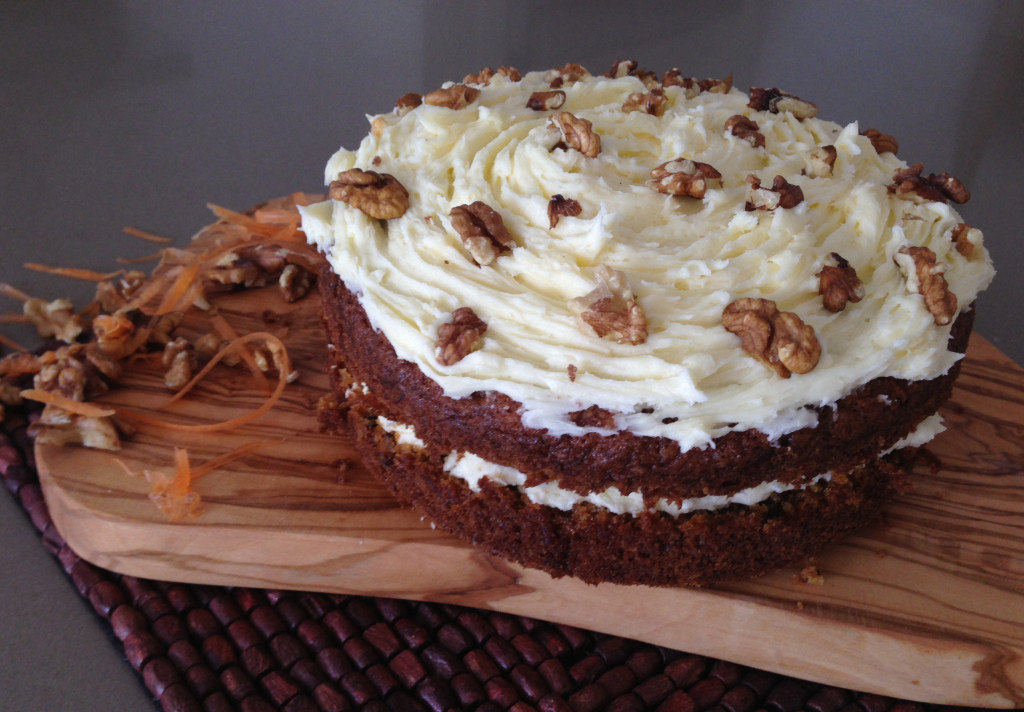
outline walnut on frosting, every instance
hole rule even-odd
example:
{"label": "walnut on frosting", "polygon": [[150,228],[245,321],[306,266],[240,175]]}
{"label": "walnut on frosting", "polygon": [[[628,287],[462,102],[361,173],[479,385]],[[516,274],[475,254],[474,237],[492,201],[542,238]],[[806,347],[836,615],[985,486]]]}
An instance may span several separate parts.
{"label": "walnut on frosting", "polygon": [[891,135],[882,133],[876,129],[871,128],[860,132],[860,134],[868,138],[878,154],[887,153],[897,154],[898,149],[898,141]]}
{"label": "walnut on frosting", "polygon": [[476,100],[480,93],[479,89],[462,84],[454,84],[448,87],[432,91],[423,97],[423,102],[429,105],[458,110],[464,108]]}
{"label": "walnut on frosting", "polygon": [[704,92],[728,94],[731,90],[733,85],[732,74],[724,79],[705,78],[699,80],[693,77],[684,76],[679,68],[674,68],[663,73],[661,82],[664,87],[675,86],[681,87],[684,91],[686,98],[691,99]]}
{"label": "walnut on frosting", "polygon": [[480,319],[470,307],[459,307],[453,311],[451,321],[440,326],[438,332],[438,341],[436,347],[435,354],[439,363],[445,366],[451,366],[465,358],[472,351],[488,328],[486,323]]}
{"label": "walnut on frosting", "polygon": [[560,194],[556,194],[549,200],[547,211],[549,219],[549,227],[554,228],[558,224],[560,217],[564,216],[575,217],[581,214],[582,208],[579,202],[571,198],[567,198]]}
{"label": "walnut on frosting", "polygon": [[623,272],[611,269],[606,265],[601,265],[595,272],[597,286],[586,295],[570,300],[569,306],[574,315],[593,330],[600,338],[609,337],[614,338],[618,343],[636,345],[644,343],[647,338],[647,322],[643,309],[636,299]]}
{"label": "walnut on frosting", "polygon": [[563,105],[566,99],[565,91],[559,90],[533,92],[527,101],[527,107],[535,111],[541,111],[558,109]]}
{"label": "walnut on frosting", "polygon": [[894,260],[906,276],[908,289],[921,295],[936,325],[945,325],[950,323],[956,315],[958,304],[956,295],[949,289],[948,284],[943,276],[946,266],[937,262],[935,253],[931,249],[920,246],[902,246],[894,256]]}
{"label": "walnut on frosting", "polygon": [[455,206],[450,212],[451,224],[461,238],[464,245],[479,266],[487,265],[494,261],[501,251],[510,249],[514,244],[514,239],[507,229],[499,213],[482,201],[475,201],[470,204]]}
{"label": "walnut on frosting", "polygon": [[760,210],[772,211],[778,208],[786,209],[795,207],[804,200],[802,189],[798,186],[790,183],[779,175],[774,177],[771,189],[763,188],[760,179],[752,174],[747,176],[748,189],[745,207],[746,211]]}
{"label": "walnut on frosting", "polygon": [[403,116],[419,106],[423,103],[423,96],[417,93],[411,92],[404,95],[397,100],[394,111],[396,115]]}
{"label": "walnut on frosting", "polygon": [[765,136],[759,132],[759,126],[756,122],[749,118],[739,114],[730,117],[725,123],[725,129],[735,136],[750,143],[754,147],[761,147],[765,146]]}
{"label": "walnut on frosting", "polygon": [[837,151],[833,145],[825,145],[816,147],[808,151],[804,155],[805,167],[804,166],[803,174],[813,178],[832,176],[837,156]]}
{"label": "walnut on frosting", "polygon": [[721,173],[709,164],[682,158],[678,158],[659,165],[651,170],[648,185],[653,189],[658,192],[679,196],[686,196],[701,199],[705,197],[707,189],[721,187]]}
{"label": "walnut on frosting", "polygon": [[787,112],[801,120],[816,116],[818,111],[817,106],[796,96],[782,91],[776,88],[767,89],[761,88],[750,88],[748,107],[760,111],[768,111],[775,114]]}
{"label": "walnut on frosting", "polygon": [[561,67],[550,70],[544,75],[544,79],[549,83],[550,87],[554,89],[559,88],[564,85],[578,82],[590,76],[590,72],[580,64],[569,62]]}
{"label": "walnut on frosting", "polygon": [[463,83],[468,84],[488,85],[493,77],[497,75],[506,76],[511,82],[519,82],[522,78],[521,73],[513,67],[507,66],[500,66],[496,71],[490,67],[486,67],[478,73],[468,75],[463,79]]}
{"label": "walnut on frosting", "polygon": [[923,164],[918,163],[898,170],[893,176],[893,182],[887,189],[898,196],[916,195],[926,200],[945,203],[949,200],[959,204],[966,203],[970,198],[970,194],[966,187],[957,179],[945,173],[922,176],[923,170]]}
{"label": "walnut on frosting", "polygon": [[410,204],[408,192],[394,176],[360,169],[354,168],[340,173],[329,186],[329,197],[346,203],[360,210],[368,216],[383,220],[401,217],[408,209]]}
{"label": "walnut on frosting", "polygon": [[630,94],[622,105],[622,110],[626,112],[638,111],[657,116],[662,116],[667,108],[669,102],[664,90],[660,87],[656,87],[647,92],[638,92]]}
{"label": "walnut on frosting", "polygon": [[834,251],[829,258],[836,264],[824,264],[819,274],[819,293],[822,297],[825,308],[832,312],[838,312],[844,310],[848,302],[860,302],[864,295],[863,285],[854,268],[850,266],[848,261]]}
{"label": "walnut on frosting", "polygon": [[601,142],[600,135],[593,130],[592,124],[589,120],[578,117],[567,111],[564,111],[551,115],[548,122],[560,132],[562,139],[561,144],[556,144],[555,148],[563,146],[574,149],[580,152],[586,157],[593,158],[601,153]]}
{"label": "walnut on frosting", "polygon": [[789,378],[792,373],[802,374],[810,372],[818,363],[822,351],[812,326],[806,324],[794,313],[780,311],[774,301],[760,298],[741,298],[727,305],[722,317],[724,329],[740,337],[742,349],[783,378]]}
{"label": "walnut on frosting", "polygon": [[972,258],[975,248],[982,243],[982,232],[978,229],[971,226],[965,223],[961,223],[952,229],[951,237],[958,252],[966,258]]}

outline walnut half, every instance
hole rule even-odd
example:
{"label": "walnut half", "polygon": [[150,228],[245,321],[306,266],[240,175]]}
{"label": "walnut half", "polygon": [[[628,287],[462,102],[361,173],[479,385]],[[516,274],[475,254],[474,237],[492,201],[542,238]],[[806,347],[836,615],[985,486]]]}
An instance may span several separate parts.
{"label": "walnut half", "polygon": [[384,220],[401,217],[408,209],[410,204],[408,192],[394,176],[360,169],[354,168],[340,173],[330,185],[329,194],[331,199],[346,202],[371,217]]}
{"label": "walnut half", "polygon": [[571,311],[601,338],[609,336],[615,339],[618,343],[636,345],[644,343],[647,338],[647,322],[643,309],[634,296],[624,273],[612,269],[602,264],[596,271],[597,286],[586,295],[570,300],[569,305]]}
{"label": "walnut half", "polygon": [[786,209],[794,207],[805,200],[802,190],[798,185],[791,184],[779,175],[775,176],[771,189],[762,188],[760,179],[752,174],[746,178],[749,185],[745,206],[746,211],[760,210],[772,211],[778,208]]}
{"label": "walnut half", "polygon": [[514,239],[507,229],[499,213],[482,201],[475,201],[470,204],[456,206],[449,212],[452,226],[460,236],[463,243],[478,265],[488,265],[496,259],[502,250],[509,250],[514,244]]}
{"label": "walnut half", "polygon": [[445,366],[450,366],[460,361],[472,351],[478,340],[487,330],[487,324],[480,319],[470,307],[459,307],[453,311],[451,321],[440,326],[438,333],[438,340],[435,353],[439,363]]}
{"label": "walnut half", "polygon": [[782,378],[789,378],[792,373],[802,374],[811,371],[817,364],[822,350],[812,327],[806,324],[794,313],[780,311],[774,301],[758,298],[741,298],[729,304],[723,312],[723,326],[730,332],[740,337],[743,350],[756,358]]}
{"label": "walnut half", "polygon": [[956,295],[948,289],[948,284],[943,276],[945,265],[937,262],[935,253],[928,248],[919,246],[905,246],[900,248],[894,257],[897,264],[906,276],[908,289],[921,295],[936,325],[945,325],[950,323],[956,315],[958,304]]}
{"label": "walnut half", "polygon": [[550,116],[549,123],[560,131],[563,144],[569,148],[576,149],[588,158],[595,158],[601,153],[601,142],[600,135],[593,130],[592,123],[588,120],[577,117],[569,112],[563,111]]}
{"label": "walnut half", "polygon": [[655,191],[671,195],[691,197],[701,199],[705,197],[707,189],[721,187],[721,173],[711,165],[704,163],[684,158],[678,158],[659,165],[651,170],[649,185]]}
{"label": "walnut half", "polygon": [[825,308],[832,312],[838,312],[844,310],[848,302],[860,302],[864,295],[864,288],[854,268],[850,266],[848,261],[834,251],[829,257],[836,263],[824,265],[819,273],[819,292],[822,296]]}

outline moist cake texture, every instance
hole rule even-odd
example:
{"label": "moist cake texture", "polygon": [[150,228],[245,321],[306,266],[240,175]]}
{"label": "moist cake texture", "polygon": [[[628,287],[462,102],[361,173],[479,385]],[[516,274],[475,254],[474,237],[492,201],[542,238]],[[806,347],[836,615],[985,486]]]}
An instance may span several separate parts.
{"label": "moist cake texture", "polygon": [[362,455],[399,497],[427,514],[437,525],[522,563],[596,582],[698,584],[757,574],[805,555],[867,519],[899,481],[908,453],[942,429],[934,413],[949,396],[970,328],[973,301],[994,274],[979,231],[965,223],[951,205],[970,197],[960,181],[901,161],[892,137],[818,119],[815,105],[776,89],[736,90],[729,80],[693,80],[674,70],[658,76],[618,62],[604,77],[572,64],[549,72],[486,71],[425,95],[402,96],[393,112],[372,117],[370,133],[356,151],[339,150],[325,169],[332,199],[303,209],[303,229],[328,259],[321,283],[337,407],[326,419],[354,429]]}

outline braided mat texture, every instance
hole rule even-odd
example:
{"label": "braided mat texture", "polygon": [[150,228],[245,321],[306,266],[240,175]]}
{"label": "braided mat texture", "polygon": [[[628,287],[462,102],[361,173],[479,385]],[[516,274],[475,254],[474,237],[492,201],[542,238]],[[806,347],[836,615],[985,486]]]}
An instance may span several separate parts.
{"label": "braided mat texture", "polygon": [[927,705],[831,687],[617,637],[505,614],[448,605],[322,593],[205,586],[147,580],[105,571],[78,557],[65,543],[50,519],[34,466],[28,426],[34,413],[8,408],[0,432],[0,474],[8,491],[18,500],[40,534],[44,546],[57,557],[79,594],[87,600],[154,698],[157,708],[166,712],[402,710],[436,712],[448,710],[574,712],[656,710],[666,712],[798,712],[915,712],[974,709]]}

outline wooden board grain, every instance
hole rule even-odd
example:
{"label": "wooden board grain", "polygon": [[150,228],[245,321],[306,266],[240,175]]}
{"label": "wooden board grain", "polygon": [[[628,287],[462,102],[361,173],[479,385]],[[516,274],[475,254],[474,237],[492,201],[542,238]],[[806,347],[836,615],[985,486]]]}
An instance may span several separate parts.
{"label": "wooden board grain", "polygon": [[[189,435],[144,426],[117,457],[132,469],[169,469],[174,446],[186,446],[195,465],[255,438],[268,442],[258,453],[214,471],[196,482],[205,509],[197,519],[170,524],[148,500],[145,479],[128,476],[111,453],[74,448],[38,447],[37,456],[45,496],[58,529],[78,555],[105,568],[131,575],[196,583],[288,588],[448,602],[562,622],[847,688],[930,702],[998,707],[1024,707],[1024,371],[975,334],[952,402],[943,411],[949,428],[930,448],[942,463],[936,473],[923,466],[913,479],[913,489],[887,507],[883,521],[832,547],[814,560],[824,582],[807,583],[791,567],[753,581],[702,590],[590,585],[513,565],[455,540],[397,503],[354,459],[345,441],[319,433],[315,406],[326,388],[324,342],[315,295],[288,305],[273,288],[231,294],[217,300],[217,309],[240,333],[266,329],[286,340],[300,374],[281,402],[261,420],[223,434]],[[159,414],[198,422],[221,420],[258,405],[263,399],[244,370],[221,368],[188,398]],[[158,371],[139,366],[103,402],[150,412],[167,396]]]}

